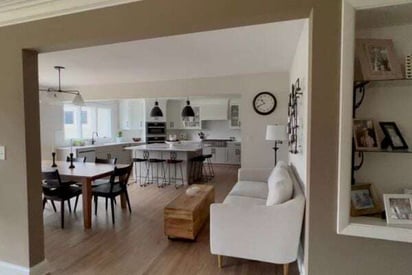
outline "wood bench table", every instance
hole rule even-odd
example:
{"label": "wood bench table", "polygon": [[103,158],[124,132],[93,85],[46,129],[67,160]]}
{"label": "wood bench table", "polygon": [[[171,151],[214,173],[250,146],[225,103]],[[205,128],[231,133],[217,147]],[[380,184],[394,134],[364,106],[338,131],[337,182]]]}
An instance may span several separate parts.
{"label": "wood bench table", "polygon": [[164,227],[165,235],[172,239],[175,238],[179,238],[195,240],[200,230],[209,217],[210,209],[210,204],[214,202],[214,187],[209,185],[199,185],[195,184],[190,187],[196,186],[200,188],[200,191],[193,196],[190,196],[185,193],[180,195],[166,206],[164,210]]}

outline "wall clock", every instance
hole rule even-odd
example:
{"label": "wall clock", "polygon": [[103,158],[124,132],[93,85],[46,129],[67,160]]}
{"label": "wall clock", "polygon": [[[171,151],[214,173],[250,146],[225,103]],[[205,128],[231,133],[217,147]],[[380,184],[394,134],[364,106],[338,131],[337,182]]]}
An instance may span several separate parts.
{"label": "wall clock", "polygon": [[258,93],[254,98],[253,101],[253,106],[255,111],[259,114],[264,115],[268,115],[270,114],[276,109],[277,103],[276,97],[271,93],[266,91]]}

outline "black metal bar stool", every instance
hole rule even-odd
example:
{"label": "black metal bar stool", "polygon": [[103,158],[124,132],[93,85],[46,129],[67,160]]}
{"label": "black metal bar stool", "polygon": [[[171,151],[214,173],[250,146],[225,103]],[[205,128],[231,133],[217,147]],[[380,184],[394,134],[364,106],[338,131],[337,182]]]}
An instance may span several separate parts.
{"label": "black metal bar stool", "polygon": [[[146,186],[147,180],[149,173],[148,158],[149,160],[149,153],[148,151],[144,151],[143,154],[143,158],[133,158],[135,173],[135,180],[136,184],[138,180],[137,178],[139,178],[139,184],[141,187]],[[142,163],[145,163],[145,167],[146,173],[144,178],[142,174],[142,173]],[[137,164],[139,164],[139,176],[137,176]],[[144,179],[146,180],[142,181],[143,177]]]}
{"label": "black metal bar stool", "polygon": [[202,155],[194,157],[191,159],[191,163],[190,176],[191,182],[195,182],[203,179],[203,163],[205,159]]}
{"label": "black metal bar stool", "polygon": [[205,158],[206,165],[204,165],[205,173],[207,174],[208,180],[213,179],[215,175],[213,165],[211,159],[214,156],[211,154],[203,155],[204,159]]}
{"label": "black metal bar stool", "polygon": [[[148,174],[151,174],[150,180],[146,181],[150,184],[151,183],[156,183],[158,188],[164,187],[167,182],[166,179],[166,173],[164,164],[166,160],[162,159],[154,158],[149,158],[148,161],[149,166],[148,168]],[[156,178],[154,175],[154,169],[156,169]],[[164,174],[159,176],[159,170],[161,170],[161,174]],[[160,178],[162,182],[158,182]],[[150,170],[151,173],[149,173]]]}
{"label": "black metal bar stool", "polygon": [[[183,160],[178,160],[177,157],[177,153],[173,151],[171,152],[170,153],[170,159],[167,160],[168,181],[168,184],[174,183],[176,189],[184,185],[184,181],[183,170],[182,166]],[[177,176],[177,168],[178,164],[180,169],[180,177]],[[174,177],[171,177],[171,175],[172,165],[174,169]],[[178,184],[178,182],[179,181],[182,183]]]}

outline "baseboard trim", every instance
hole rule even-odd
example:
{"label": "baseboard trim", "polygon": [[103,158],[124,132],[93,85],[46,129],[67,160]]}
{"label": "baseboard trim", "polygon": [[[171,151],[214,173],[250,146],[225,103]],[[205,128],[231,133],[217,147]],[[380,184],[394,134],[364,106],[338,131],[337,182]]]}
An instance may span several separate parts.
{"label": "baseboard trim", "polygon": [[45,260],[30,268],[21,266],[6,262],[2,261],[0,261],[0,274],[5,275],[43,275],[48,274],[49,270],[49,265],[47,260]]}

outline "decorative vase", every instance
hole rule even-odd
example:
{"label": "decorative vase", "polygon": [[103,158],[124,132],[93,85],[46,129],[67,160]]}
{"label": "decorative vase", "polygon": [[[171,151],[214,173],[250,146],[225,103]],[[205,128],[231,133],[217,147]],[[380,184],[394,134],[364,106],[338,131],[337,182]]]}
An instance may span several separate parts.
{"label": "decorative vase", "polygon": [[121,137],[116,137],[116,141],[117,143],[121,143],[123,140],[123,138]]}

